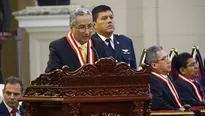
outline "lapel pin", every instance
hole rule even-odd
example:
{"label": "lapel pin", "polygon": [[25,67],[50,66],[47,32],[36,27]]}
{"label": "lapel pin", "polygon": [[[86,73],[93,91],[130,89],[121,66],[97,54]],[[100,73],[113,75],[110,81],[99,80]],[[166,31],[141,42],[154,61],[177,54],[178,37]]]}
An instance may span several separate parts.
{"label": "lapel pin", "polygon": [[118,40],[117,43],[118,44],[119,44]]}

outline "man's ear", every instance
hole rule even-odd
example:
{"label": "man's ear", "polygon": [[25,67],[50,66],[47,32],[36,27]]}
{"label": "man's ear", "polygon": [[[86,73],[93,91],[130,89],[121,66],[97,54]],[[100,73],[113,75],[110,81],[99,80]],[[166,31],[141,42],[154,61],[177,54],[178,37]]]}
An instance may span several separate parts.
{"label": "man's ear", "polygon": [[97,22],[93,21],[93,26],[95,30],[96,28],[96,23]]}
{"label": "man's ear", "polygon": [[150,66],[154,69],[156,69],[156,64],[155,63],[151,63],[151,65]]}
{"label": "man's ear", "polygon": [[185,69],[186,68],[182,67],[179,69],[180,73],[184,75],[185,73]]}
{"label": "man's ear", "polygon": [[69,25],[70,30],[72,30],[73,26],[71,25]]}

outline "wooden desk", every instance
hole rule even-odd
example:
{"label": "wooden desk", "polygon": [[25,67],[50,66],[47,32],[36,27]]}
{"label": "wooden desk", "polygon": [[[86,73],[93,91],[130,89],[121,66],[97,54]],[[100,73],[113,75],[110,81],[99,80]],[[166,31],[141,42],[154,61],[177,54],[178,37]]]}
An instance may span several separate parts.
{"label": "wooden desk", "polygon": [[193,106],[189,109],[195,113],[195,116],[201,116],[205,114],[205,107],[203,106]]}
{"label": "wooden desk", "polygon": [[201,109],[200,112],[200,113],[204,115],[205,113],[205,109]]}
{"label": "wooden desk", "polygon": [[162,110],[160,111],[153,111],[151,112],[151,116],[194,116],[194,112],[184,112],[173,110],[175,111],[171,110],[163,110],[165,111]]}

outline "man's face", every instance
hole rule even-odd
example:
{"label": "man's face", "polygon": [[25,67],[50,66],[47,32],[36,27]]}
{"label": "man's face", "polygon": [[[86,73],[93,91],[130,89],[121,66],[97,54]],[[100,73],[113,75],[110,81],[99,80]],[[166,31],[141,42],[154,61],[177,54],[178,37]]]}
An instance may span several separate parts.
{"label": "man's face", "polygon": [[162,50],[157,52],[158,56],[158,60],[152,64],[153,67],[158,73],[166,75],[171,71],[171,63],[168,55]]}
{"label": "man's face", "polygon": [[17,108],[19,103],[19,101],[18,101],[21,97],[22,93],[21,92],[21,88],[20,84],[16,83],[17,84],[13,84],[7,83],[4,88],[3,91],[4,101],[5,99],[6,104],[12,108]]}
{"label": "man's face", "polygon": [[187,63],[186,68],[183,68],[182,66],[181,71],[182,75],[183,75],[188,78],[193,79],[198,75],[198,65],[194,58],[189,58],[187,61]]}
{"label": "man's face", "polygon": [[75,25],[71,25],[70,27],[72,34],[73,32],[74,37],[76,40],[77,41],[81,44],[87,43],[91,37],[93,28],[93,24],[90,16],[88,15],[84,15],[82,16],[78,16],[76,17],[76,21]]}
{"label": "man's face", "polygon": [[114,22],[114,16],[112,12],[108,10],[109,11],[103,12],[98,13],[98,17],[97,18],[95,22],[94,20],[94,27],[97,33],[104,35],[102,34],[107,33],[113,33],[115,29]]}

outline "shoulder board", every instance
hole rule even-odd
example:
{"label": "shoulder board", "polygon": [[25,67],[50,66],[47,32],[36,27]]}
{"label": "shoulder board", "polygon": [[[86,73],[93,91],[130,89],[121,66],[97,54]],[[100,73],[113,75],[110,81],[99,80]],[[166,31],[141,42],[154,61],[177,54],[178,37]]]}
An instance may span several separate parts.
{"label": "shoulder board", "polygon": [[115,34],[118,36],[125,36],[122,34]]}

